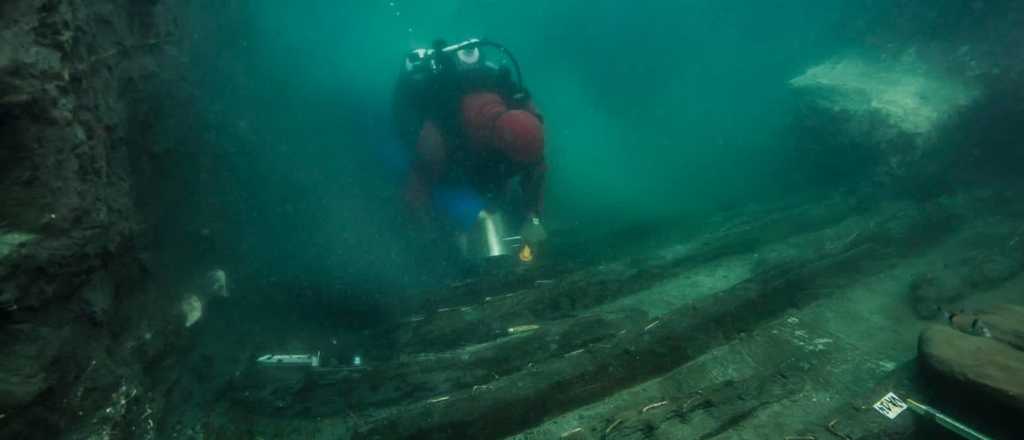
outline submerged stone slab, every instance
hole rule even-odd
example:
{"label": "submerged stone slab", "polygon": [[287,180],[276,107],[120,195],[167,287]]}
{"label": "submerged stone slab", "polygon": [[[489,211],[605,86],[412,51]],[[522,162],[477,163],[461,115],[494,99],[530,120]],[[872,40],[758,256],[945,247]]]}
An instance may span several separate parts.
{"label": "submerged stone slab", "polygon": [[1024,350],[1024,307],[1016,305],[1002,304],[989,307],[980,312],[978,317],[980,325],[982,325],[987,334],[996,339],[1012,346],[1019,350]]}
{"label": "submerged stone slab", "polygon": [[954,328],[936,325],[929,327],[922,332],[919,342],[919,349],[924,363],[929,367],[943,376],[961,385],[969,392],[989,396],[1024,411],[1024,353],[999,340],[981,335],[966,334]]}
{"label": "submerged stone slab", "polygon": [[911,52],[897,60],[855,55],[838,56],[809,69],[803,74],[789,81],[789,85],[799,93],[804,103],[798,122],[806,139],[801,140],[802,155],[808,156],[816,168],[838,168],[837,173],[851,166],[868,168],[877,180],[888,181],[894,178],[915,177],[937,172],[946,159],[941,153],[947,149],[947,128],[956,126],[962,112],[981,97],[980,89],[968,81],[941,73],[939,69],[918,60]]}
{"label": "submerged stone slab", "polygon": [[872,113],[879,115],[893,126],[903,132],[915,135],[925,135],[931,133],[944,121],[977,99],[979,92],[974,86],[942,75],[928,66],[911,58],[895,61],[876,61],[857,56],[844,56],[835,58],[811,68],[802,75],[791,80],[790,85],[795,88],[816,90],[815,102],[824,109],[836,112],[847,112],[853,115]]}

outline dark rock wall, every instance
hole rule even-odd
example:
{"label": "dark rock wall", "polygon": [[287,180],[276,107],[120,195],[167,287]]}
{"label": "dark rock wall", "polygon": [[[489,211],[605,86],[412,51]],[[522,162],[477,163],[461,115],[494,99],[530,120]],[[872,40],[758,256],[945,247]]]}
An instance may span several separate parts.
{"label": "dark rock wall", "polygon": [[59,434],[78,433],[83,436],[134,432],[141,435],[158,403],[144,394],[142,369],[164,360],[171,340],[180,332],[180,320],[167,311],[174,301],[145,283],[145,265],[134,256],[135,240],[142,223],[134,208],[130,121],[135,123],[147,90],[166,75],[168,58],[178,37],[172,8],[156,0],[9,0],[0,3],[0,185],[0,235],[16,233],[31,237],[0,257],[0,438],[57,438]]}
{"label": "dark rock wall", "polygon": [[976,87],[980,92],[979,97],[936,130],[925,155],[893,172],[889,164],[893,158],[877,151],[906,151],[914,146],[914,139],[888,133],[886,124],[861,114],[843,114],[824,111],[810,99],[803,99],[807,104],[794,118],[794,166],[801,169],[811,185],[869,186],[918,197],[936,196],[968,185],[1005,186],[1021,177],[1021,167],[1024,114],[1024,51],[1020,43],[1024,37],[1024,3],[1010,0],[971,1],[947,0],[860,0],[865,15],[850,22],[848,31],[856,35],[860,43],[849,52],[882,64],[910,59],[937,75]]}
{"label": "dark rock wall", "polygon": [[904,46],[913,47],[920,56],[951,75],[967,78],[982,86],[984,93],[979,101],[943,134],[951,147],[946,168],[940,170],[956,182],[979,183],[985,185],[1005,185],[1007,179],[1017,179],[1021,174],[1024,117],[1024,47],[1020,43],[1024,38],[1024,3],[1012,0],[966,1],[945,0],[939,1],[905,0],[897,3],[896,12],[880,18],[881,28],[886,29],[886,38],[891,41],[902,41]]}

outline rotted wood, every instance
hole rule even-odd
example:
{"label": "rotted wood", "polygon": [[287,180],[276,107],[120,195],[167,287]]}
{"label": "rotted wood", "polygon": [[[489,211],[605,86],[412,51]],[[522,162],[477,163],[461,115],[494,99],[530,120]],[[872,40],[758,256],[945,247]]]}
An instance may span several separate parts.
{"label": "rotted wood", "polygon": [[[412,314],[418,321],[413,325],[402,325],[394,330],[397,345],[424,351],[450,350],[463,345],[482,343],[493,339],[495,334],[511,326],[525,323],[561,319],[578,315],[582,311],[628,296],[695,267],[811,231],[819,230],[852,214],[854,207],[850,203],[837,200],[819,206],[787,210],[777,214],[734,221],[694,242],[690,251],[675,253],[668,251],[660,254],[626,258],[613,263],[598,265],[566,274],[556,268],[526,275],[496,279],[484,278],[439,291],[424,293],[430,300],[426,307]],[[485,303],[470,314],[455,313]]]}
{"label": "rotted wood", "polygon": [[[646,312],[634,309],[599,313],[592,311],[595,307],[642,290],[693,267],[773,241],[785,239],[806,226],[820,228],[848,208],[810,212],[803,210],[728,225],[693,245],[688,252],[666,252],[659,255],[635,258],[581,270],[535,287],[502,292],[492,280],[484,279],[454,287],[461,291],[442,298],[467,301],[491,288],[489,296],[476,297],[473,303],[433,308],[378,336],[380,340],[390,339],[400,347],[400,356],[365,369],[335,368],[322,369],[305,376],[262,378],[257,370],[238,378],[232,395],[235,402],[254,412],[288,416],[322,416],[334,414],[341,406],[358,412],[411,401],[422,401],[462,390],[488,390],[497,379],[538,366],[558,357],[582,359],[589,348],[607,346],[631,329],[649,330],[661,324],[648,319]],[[516,289],[535,284],[523,276],[509,282]],[[509,329],[540,324],[534,331],[509,333]]]}
{"label": "rotted wood", "polygon": [[[613,337],[587,346],[570,356],[545,356],[537,352],[524,367],[512,361],[508,370],[521,369],[507,376],[497,376],[487,383],[464,387],[452,386],[442,395],[373,413],[366,428],[355,438],[496,438],[520,431],[550,417],[605,397],[625,388],[661,375],[779,316],[788,309],[799,308],[832,294],[836,287],[883,268],[889,259],[900,256],[906,248],[889,248],[888,243],[923,243],[950,230],[950,219],[934,212],[899,212],[872,223],[871,229],[861,231],[838,246],[825,246],[817,253],[786,259],[757,273],[746,281],[678,308],[661,317],[656,326],[648,322],[626,322],[627,326]],[[480,386],[490,391],[482,394]]]}
{"label": "rotted wood", "polygon": [[690,360],[792,307],[799,307],[827,295],[828,276],[839,272],[849,274],[879,255],[879,248],[866,247],[816,262],[803,261],[768,270],[738,285],[676,310],[661,318],[659,325],[645,329],[647,325],[635,325],[607,344],[595,344],[576,356],[555,358],[486,384],[495,391],[483,397],[466,390],[454,392],[444,401],[432,403],[427,401],[409,406],[376,422],[361,438],[430,438],[456,433],[455,438],[494,438],[510,434],[539,422],[547,415],[560,413],[664,373]]}

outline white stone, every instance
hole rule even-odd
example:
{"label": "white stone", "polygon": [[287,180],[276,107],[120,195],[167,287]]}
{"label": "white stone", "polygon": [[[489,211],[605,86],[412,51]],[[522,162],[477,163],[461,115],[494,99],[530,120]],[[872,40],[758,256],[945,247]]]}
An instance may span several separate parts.
{"label": "white stone", "polygon": [[923,135],[933,132],[940,124],[977,99],[980,93],[978,88],[967,82],[949,77],[918,61],[911,53],[899,60],[875,61],[856,55],[837,57],[811,68],[806,73],[788,82],[793,88],[815,90],[817,104],[832,111],[857,113],[875,113],[907,134]]}
{"label": "white stone", "polygon": [[181,303],[181,308],[185,316],[185,326],[190,327],[198,321],[202,317],[203,311],[203,304],[198,296],[189,294]]}
{"label": "white stone", "polygon": [[206,277],[207,285],[207,294],[213,296],[223,297],[225,298],[230,296],[226,272],[220,269],[214,269],[207,273]]}

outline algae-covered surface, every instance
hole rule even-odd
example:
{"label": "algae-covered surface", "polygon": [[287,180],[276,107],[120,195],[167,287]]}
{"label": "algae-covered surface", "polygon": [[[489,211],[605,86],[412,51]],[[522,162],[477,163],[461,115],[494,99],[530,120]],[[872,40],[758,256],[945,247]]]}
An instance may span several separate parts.
{"label": "algae-covered surface", "polygon": [[948,430],[910,409],[891,419],[872,406],[895,409],[900,398],[921,402],[994,439],[1024,438],[1018,419],[1024,386],[1024,149],[1024,3],[1015,0],[777,1],[464,0],[402,1],[3,0],[0,11],[0,439],[646,439],[954,439]]}
{"label": "algae-covered surface", "polygon": [[18,247],[22,243],[29,241],[36,237],[36,235],[28,233],[7,231],[0,229],[0,258],[3,258]]}

